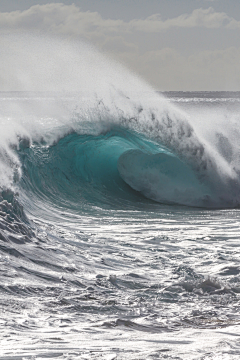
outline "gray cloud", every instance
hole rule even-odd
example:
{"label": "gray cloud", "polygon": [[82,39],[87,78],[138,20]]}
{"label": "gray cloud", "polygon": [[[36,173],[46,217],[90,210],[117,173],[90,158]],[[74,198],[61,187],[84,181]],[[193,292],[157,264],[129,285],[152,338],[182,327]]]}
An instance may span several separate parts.
{"label": "gray cloud", "polygon": [[[240,50],[237,43],[232,46],[228,44],[227,48],[217,49],[215,44],[214,50],[200,50],[195,48],[194,53],[191,44],[201,39],[198,30],[200,28],[205,31],[221,31],[218,36],[222,38],[222,32],[231,33],[240,30],[240,22],[222,12],[216,12],[211,6],[207,9],[195,9],[189,14],[183,14],[163,21],[160,14],[155,14],[144,19],[136,19],[128,22],[121,20],[105,19],[97,12],[83,11],[75,5],[65,5],[61,3],[53,3],[44,5],[35,5],[26,10],[0,13],[0,28],[4,31],[11,29],[15,30],[38,31],[55,34],[86,39],[98,47],[140,74],[157,87],[165,90],[178,89],[186,90],[193,89],[207,90],[240,88]],[[160,34],[166,38],[176,38],[183,42],[185,36],[179,37],[179,32],[187,32],[190,28],[193,39],[188,44],[182,43],[182,47],[188,46],[188,51],[183,52],[156,39],[154,50],[148,47],[152,36],[160,40]],[[228,42],[225,38],[225,47]]]}
{"label": "gray cloud", "polygon": [[160,14],[154,15],[149,17],[144,20],[132,20],[129,25],[133,27],[135,30],[147,32],[156,32],[169,29],[174,27],[177,28],[190,28],[197,27],[214,28],[227,27],[231,28],[240,27],[240,23],[223,12],[215,12],[213,8],[211,7],[207,9],[196,9],[190,14],[184,14],[179,16],[175,18],[162,21]]}
{"label": "gray cloud", "polygon": [[0,28],[37,28],[63,34],[75,34],[77,35],[86,34],[90,35],[100,31],[101,33],[116,34],[136,31],[147,32],[157,32],[167,30],[171,28],[191,28],[195,27],[216,28],[224,27],[231,28],[240,28],[240,23],[223,12],[215,12],[213,8],[203,9],[196,9],[190,14],[184,14],[174,18],[163,21],[160,14],[155,14],[145,19],[137,19],[126,22],[119,20],[104,19],[96,12],[82,12],[76,5],[65,5],[61,3],[54,3],[43,5],[35,5],[24,11],[17,11],[6,13],[0,13]]}

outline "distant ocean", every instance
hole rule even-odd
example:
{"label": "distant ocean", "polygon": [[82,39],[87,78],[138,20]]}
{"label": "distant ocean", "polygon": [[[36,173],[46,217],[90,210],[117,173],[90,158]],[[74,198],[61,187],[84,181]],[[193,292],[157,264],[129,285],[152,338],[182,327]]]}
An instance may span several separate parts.
{"label": "distant ocean", "polygon": [[[82,48],[72,51],[68,44],[49,46],[50,57],[26,55],[25,61],[18,55],[20,69],[12,67],[14,74],[8,73],[9,84],[23,84],[32,91],[0,92],[0,360],[60,359],[64,360],[87,359],[206,359],[239,359],[240,353],[240,143],[240,92],[175,92],[159,93],[119,65],[107,63],[101,56]],[[33,38],[31,47],[43,53],[45,42],[38,44]],[[29,46],[26,40],[26,46],[19,45],[19,54]],[[41,90],[47,81],[47,91],[35,91],[38,85]],[[11,51],[17,51],[18,40]],[[75,61],[75,51],[81,60]]]}

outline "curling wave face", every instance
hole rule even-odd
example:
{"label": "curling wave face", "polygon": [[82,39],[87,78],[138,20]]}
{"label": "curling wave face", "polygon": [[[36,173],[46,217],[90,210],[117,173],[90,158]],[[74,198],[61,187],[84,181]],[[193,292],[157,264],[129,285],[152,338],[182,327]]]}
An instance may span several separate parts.
{"label": "curling wave face", "polygon": [[89,135],[80,135],[75,133],[67,135],[51,146],[44,146],[44,144],[36,144],[19,152],[23,172],[20,186],[26,197],[36,204],[42,203],[44,207],[48,204],[61,209],[65,207],[78,212],[85,210],[90,206],[114,208],[127,208],[146,204],[147,200],[143,197],[167,204],[180,204],[198,206],[210,205],[211,196],[216,196],[208,185],[201,181],[189,165],[165,148],[131,131],[116,129],[97,136]]}
{"label": "curling wave face", "polygon": [[[89,107],[83,102],[68,119],[68,123],[60,124],[56,118],[56,125],[45,118],[47,125],[43,126],[43,120],[40,116],[30,129],[34,135],[29,134],[29,129],[16,134],[2,150],[2,165],[6,170],[11,187],[18,189],[22,201],[29,203],[28,198],[34,199],[34,204],[48,203],[52,202],[52,206],[66,207],[75,211],[82,211],[86,206],[113,207],[134,206],[145,201],[143,197],[165,204],[176,204],[201,207],[233,207],[239,204],[238,191],[239,179],[230,162],[219,152],[210,152],[207,144],[200,140],[184,114],[165,103],[163,99],[154,94],[155,106],[146,105],[146,99],[140,103],[125,97],[125,111],[120,111],[115,101],[111,103],[112,107],[98,100]],[[124,96],[114,94],[118,101]],[[60,101],[53,99],[54,107]]]}

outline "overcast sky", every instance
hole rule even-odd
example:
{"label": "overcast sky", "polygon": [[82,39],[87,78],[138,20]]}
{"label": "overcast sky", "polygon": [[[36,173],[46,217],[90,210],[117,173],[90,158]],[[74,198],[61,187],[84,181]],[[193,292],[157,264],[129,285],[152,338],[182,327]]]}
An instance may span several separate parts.
{"label": "overcast sky", "polygon": [[138,74],[159,90],[240,90],[240,0],[77,0],[73,1],[17,0],[0,0],[0,31],[4,33],[14,30],[18,32],[25,31],[33,32],[38,30],[42,32],[86,40],[105,53],[121,62]]}

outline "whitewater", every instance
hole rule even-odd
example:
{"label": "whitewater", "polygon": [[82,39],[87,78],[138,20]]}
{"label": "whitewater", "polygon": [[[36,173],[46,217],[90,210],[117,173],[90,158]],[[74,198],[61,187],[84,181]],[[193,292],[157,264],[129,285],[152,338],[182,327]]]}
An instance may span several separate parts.
{"label": "whitewater", "polygon": [[240,219],[240,144],[240,92],[176,92],[160,93],[122,65],[108,58],[86,43],[40,35],[14,34],[1,34],[0,133],[0,359],[239,359],[240,351],[239,333],[240,315],[240,254],[239,241]]}

